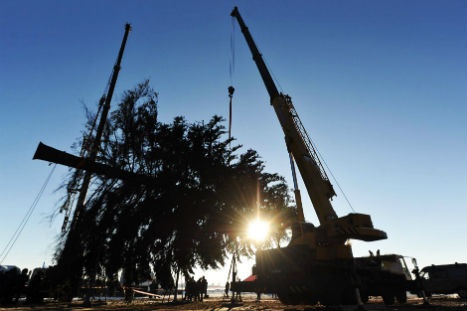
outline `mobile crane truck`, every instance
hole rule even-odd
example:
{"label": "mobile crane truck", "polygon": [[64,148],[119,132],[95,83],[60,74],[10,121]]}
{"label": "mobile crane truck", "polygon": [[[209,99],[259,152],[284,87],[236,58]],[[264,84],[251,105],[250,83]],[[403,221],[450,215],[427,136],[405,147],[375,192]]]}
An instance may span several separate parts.
{"label": "mobile crane truck", "polygon": [[[316,151],[292,103],[291,97],[279,92],[248,29],[236,6],[231,13],[231,17],[236,17],[270,97],[270,103],[274,109],[283,131],[288,152],[293,176],[295,199],[297,207],[297,218],[292,227],[292,236],[288,247],[257,251],[255,272],[258,286],[264,288],[266,292],[276,293],[282,302],[288,304],[296,304],[300,303],[313,304],[319,302],[324,305],[353,304],[360,301],[359,282],[351,247],[347,240],[352,239],[371,241],[387,239],[386,233],[373,227],[371,217],[365,214],[353,213],[343,217],[338,217],[332,206],[330,201],[336,194]],[[298,168],[320,223],[318,227],[305,221],[295,170],[295,163]]]}

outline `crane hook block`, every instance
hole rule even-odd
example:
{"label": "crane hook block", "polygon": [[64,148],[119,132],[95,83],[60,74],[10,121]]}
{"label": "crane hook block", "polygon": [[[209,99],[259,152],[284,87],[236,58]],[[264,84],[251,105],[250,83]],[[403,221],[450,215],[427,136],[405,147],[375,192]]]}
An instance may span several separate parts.
{"label": "crane hook block", "polygon": [[231,97],[233,94],[235,90],[233,86],[229,86],[228,88],[229,96]]}

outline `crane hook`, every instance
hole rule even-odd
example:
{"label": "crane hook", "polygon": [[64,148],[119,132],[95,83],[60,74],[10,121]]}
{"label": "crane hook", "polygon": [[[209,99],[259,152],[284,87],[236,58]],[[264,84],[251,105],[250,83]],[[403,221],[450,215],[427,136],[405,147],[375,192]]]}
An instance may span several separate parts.
{"label": "crane hook", "polygon": [[231,99],[235,90],[233,86],[229,86],[228,88],[229,96]]}

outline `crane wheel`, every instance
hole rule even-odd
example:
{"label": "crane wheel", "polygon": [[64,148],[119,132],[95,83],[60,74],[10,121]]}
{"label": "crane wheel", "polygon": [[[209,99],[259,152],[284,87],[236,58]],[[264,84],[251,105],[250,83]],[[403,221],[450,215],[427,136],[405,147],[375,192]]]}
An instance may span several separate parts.
{"label": "crane wheel", "polygon": [[466,289],[458,289],[458,291],[457,292],[460,298],[465,299],[467,298],[467,293]]}
{"label": "crane wheel", "polygon": [[396,294],[396,298],[398,302],[398,303],[403,304],[405,304],[407,301],[407,295],[406,291],[401,291]]}
{"label": "crane wheel", "polygon": [[301,296],[300,298],[299,295],[288,292],[281,292],[277,294],[279,299],[283,304],[291,305],[295,305],[300,304],[301,300]]}
{"label": "crane wheel", "polygon": [[383,300],[386,305],[393,305],[395,302],[395,298],[393,294],[391,293],[387,293],[382,296]]}

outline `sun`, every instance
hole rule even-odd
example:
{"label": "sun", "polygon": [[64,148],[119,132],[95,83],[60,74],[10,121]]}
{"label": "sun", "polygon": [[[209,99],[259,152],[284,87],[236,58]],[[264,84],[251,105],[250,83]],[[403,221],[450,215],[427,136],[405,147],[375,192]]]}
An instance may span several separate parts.
{"label": "sun", "polygon": [[248,238],[252,239],[258,242],[261,242],[265,240],[268,235],[269,231],[269,225],[268,223],[264,221],[259,219],[256,219],[250,223],[248,227],[248,233],[247,231]]}

